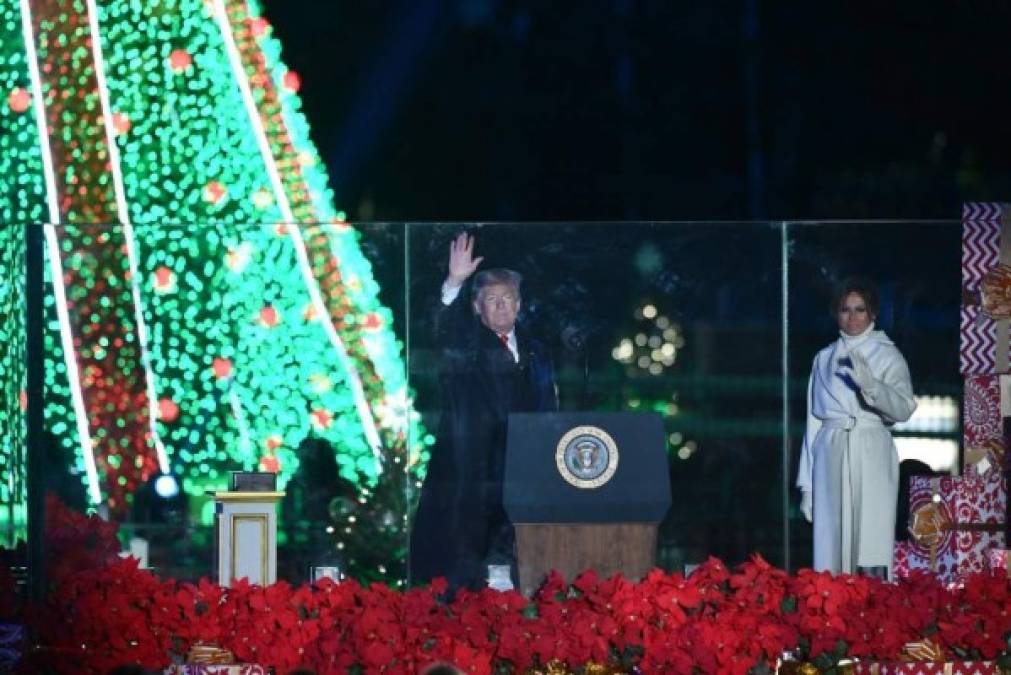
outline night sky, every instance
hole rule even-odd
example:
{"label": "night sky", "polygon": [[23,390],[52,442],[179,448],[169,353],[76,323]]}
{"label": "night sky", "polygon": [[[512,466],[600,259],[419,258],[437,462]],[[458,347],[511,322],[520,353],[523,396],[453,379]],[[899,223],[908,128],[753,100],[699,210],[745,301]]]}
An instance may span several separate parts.
{"label": "night sky", "polygon": [[370,1],[266,0],[266,12],[284,46],[284,60],[303,76],[302,96],[315,139],[327,164],[339,205],[358,221],[884,218],[958,219],[961,201],[1011,199],[1008,112],[1011,108],[1011,3],[726,1],[708,3],[638,0],[578,3],[519,0],[434,0]]}

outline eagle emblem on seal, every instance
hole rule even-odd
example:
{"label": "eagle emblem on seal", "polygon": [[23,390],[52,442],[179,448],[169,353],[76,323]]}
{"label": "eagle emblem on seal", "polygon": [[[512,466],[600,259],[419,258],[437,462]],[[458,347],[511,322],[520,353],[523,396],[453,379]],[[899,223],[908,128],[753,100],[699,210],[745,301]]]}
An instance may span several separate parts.
{"label": "eagle emblem on seal", "polygon": [[562,478],[570,484],[578,488],[591,489],[604,485],[612,478],[618,466],[619,456],[618,448],[612,437],[605,430],[592,426],[577,426],[565,433],[556,445],[556,466]]}

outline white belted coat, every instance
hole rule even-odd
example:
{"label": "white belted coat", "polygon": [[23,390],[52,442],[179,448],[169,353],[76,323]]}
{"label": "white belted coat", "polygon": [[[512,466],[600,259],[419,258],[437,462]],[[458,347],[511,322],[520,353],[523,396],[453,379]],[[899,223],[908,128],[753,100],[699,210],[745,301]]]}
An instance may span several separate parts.
{"label": "white belted coat", "polygon": [[[837,573],[855,573],[858,567],[887,566],[891,578],[898,481],[898,460],[890,429],[894,423],[908,420],[916,407],[907,364],[899,351],[883,331],[873,330],[861,338],[840,338],[816,354],[808,386],[808,414],[796,486],[813,492],[814,569]],[[863,392],[841,369],[850,350],[858,350],[866,359],[875,380],[874,386]]]}

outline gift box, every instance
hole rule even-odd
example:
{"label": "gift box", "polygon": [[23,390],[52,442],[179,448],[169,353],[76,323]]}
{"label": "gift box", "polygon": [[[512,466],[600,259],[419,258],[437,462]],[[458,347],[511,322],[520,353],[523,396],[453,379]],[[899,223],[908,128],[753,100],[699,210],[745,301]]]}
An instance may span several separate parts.
{"label": "gift box", "polygon": [[253,664],[229,664],[225,665],[209,664],[183,664],[171,666],[164,671],[165,675],[268,675],[267,669],[261,665]]}
{"label": "gift box", "polygon": [[956,583],[968,576],[989,569],[989,550],[1005,548],[1004,521],[1006,510],[1006,488],[1003,474],[997,470],[981,474],[973,472],[957,477],[941,477],[913,476],[910,480],[910,541],[896,546],[896,558],[892,567],[896,576],[906,576],[914,570],[929,570],[946,583]]}
{"label": "gift box", "polygon": [[960,314],[960,370],[963,375],[994,374],[1011,370],[1011,275],[1011,205],[995,203],[972,203],[963,205],[962,232],[962,272],[963,304]]}
{"label": "gift box", "polygon": [[895,541],[893,551],[893,577],[898,578],[904,578],[908,577],[911,571],[911,562],[910,560],[912,548],[912,544],[907,541]]}
{"label": "gift box", "polygon": [[1004,672],[995,661],[954,661],[950,662],[858,662],[853,669],[854,674],[869,675],[987,675],[992,674],[999,675]]}
{"label": "gift box", "polygon": [[963,471],[984,474],[991,470],[1002,471],[1008,468],[1007,442],[1008,438],[1007,420],[1011,417],[1011,375],[984,375],[965,377],[963,421],[963,438],[964,442]]}
{"label": "gift box", "polygon": [[1006,549],[991,549],[988,553],[989,562],[991,571],[1000,571],[1006,573],[1009,578],[1011,578],[1011,557],[1010,552]]}

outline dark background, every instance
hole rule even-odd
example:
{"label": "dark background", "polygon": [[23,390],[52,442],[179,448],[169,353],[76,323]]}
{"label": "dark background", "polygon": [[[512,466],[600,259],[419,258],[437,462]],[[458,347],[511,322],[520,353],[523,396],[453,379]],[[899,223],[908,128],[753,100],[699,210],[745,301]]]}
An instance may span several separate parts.
{"label": "dark background", "polygon": [[1011,196],[1011,174],[1008,170],[1011,44],[1010,2],[804,2],[625,0],[580,3],[521,0],[428,0],[370,1],[266,0],[266,13],[282,43],[285,62],[302,76],[305,109],[330,174],[337,202],[351,220],[535,220],[873,218],[958,218],[960,202],[995,200]]}

